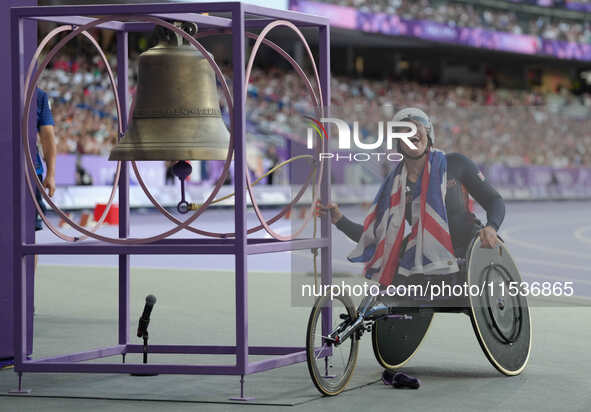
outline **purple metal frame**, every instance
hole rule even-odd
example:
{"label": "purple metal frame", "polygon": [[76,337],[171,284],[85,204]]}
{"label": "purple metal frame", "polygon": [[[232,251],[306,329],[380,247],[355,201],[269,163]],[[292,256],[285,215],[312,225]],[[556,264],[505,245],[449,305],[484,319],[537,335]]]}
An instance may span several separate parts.
{"label": "purple metal frame", "polygon": [[[246,375],[305,361],[305,347],[248,346],[247,255],[315,248],[321,248],[322,284],[332,283],[331,258],[331,226],[327,217],[321,219],[321,238],[280,241],[272,239],[248,239],[246,231],[245,130],[245,32],[247,28],[260,28],[277,19],[287,20],[299,27],[317,27],[319,36],[319,68],[323,100],[330,103],[330,43],[328,19],[290,11],[277,10],[235,2],[218,3],[66,6],[34,7],[16,7],[10,9],[11,51],[12,110],[13,204],[13,243],[15,260],[13,282],[15,370],[19,377],[19,390],[22,390],[22,372],[49,372],[241,375],[241,390],[240,399],[245,400],[243,382]],[[233,58],[233,130],[235,134],[235,239],[166,239],[148,244],[118,245],[95,241],[85,241],[78,244],[59,242],[36,244],[25,238],[23,211],[26,205],[23,195],[23,157],[20,135],[20,118],[22,114],[22,75],[26,66],[21,50],[23,46],[23,23],[29,20],[41,20],[78,25],[88,23],[92,19],[84,16],[147,14],[168,19],[196,22],[202,28],[231,29]],[[232,346],[174,345],[151,345],[151,353],[198,354],[235,354],[236,365],[135,364],[115,363],[80,363],[84,361],[129,353],[142,353],[142,346],[129,343],[129,257],[133,254],[227,254],[235,256],[236,345]],[[118,345],[43,359],[27,360],[27,340],[32,331],[27,325],[28,290],[25,259],[33,254],[110,254],[119,256],[119,312]],[[128,22],[109,22],[101,27],[117,31],[118,89],[122,107],[128,108],[127,68],[128,64],[128,32],[151,30],[151,24]],[[124,162],[119,185],[119,237],[126,238],[129,232],[129,166]],[[321,201],[326,204],[330,196],[330,162],[325,162],[321,190]],[[323,331],[327,333],[331,320],[331,311],[328,307],[323,313]],[[226,18],[197,14],[206,12],[231,12],[231,18]],[[248,362],[248,355],[275,355],[271,358],[254,362]],[[257,19],[247,19],[247,15],[256,15]],[[123,116],[123,124],[126,129],[127,117]]]}

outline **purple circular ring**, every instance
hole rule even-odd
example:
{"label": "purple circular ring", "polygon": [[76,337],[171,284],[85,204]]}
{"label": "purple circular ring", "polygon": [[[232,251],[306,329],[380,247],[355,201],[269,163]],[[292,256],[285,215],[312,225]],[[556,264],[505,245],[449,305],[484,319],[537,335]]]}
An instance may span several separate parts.
{"label": "purple circular ring", "polygon": [[[179,34],[200,51],[211,65],[222,86],[229,108],[233,107],[231,96],[228,88],[220,69],[203,46],[189,35],[180,29],[161,19],[150,16],[105,16],[104,18],[98,19],[77,28],[58,42],[36,70],[33,76],[33,87],[25,90],[25,108],[22,122],[23,140],[26,160],[30,169],[34,170],[31,154],[28,145],[28,119],[31,109],[32,94],[42,72],[46,67],[49,61],[67,42],[80,33],[116,18],[127,20],[131,19],[150,22],[167,28]],[[54,210],[62,218],[78,231],[88,236],[102,241],[120,244],[134,244],[147,243],[163,239],[185,228],[204,212],[219,191],[228,173],[233,151],[234,136],[231,130],[228,152],[222,173],[209,197],[195,213],[183,223],[168,231],[152,237],[128,239],[114,238],[98,235],[83,228],[75,223],[56,205],[42,189],[41,195]],[[29,174],[25,173],[30,192],[33,192]],[[80,238],[72,238],[65,235],[58,236],[65,240],[75,241]],[[39,187],[40,183],[36,178],[36,182]],[[118,96],[115,90],[115,95],[118,101]],[[232,113],[230,109],[230,116],[232,119]]]}
{"label": "purple circular ring", "polygon": [[[31,178],[29,169],[25,166],[25,175],[27,183],[27,187],[35,207],[38,211],[39,215],[51,232],[63,240],[70,241],[84,240],[88,236],[76,237],[68,236],[59,231],[47,218],[37,200],[30,180],[34,179],[35,183],[42,194],[45,194],[45,189],[35,173],[35,177]],[[33,69],[41,53],[50,40],[63,31],[73,30],[71,25],[64,25],[55,28],[48,33],[42,40],[34,54],[28,69],[24,85],[27,91]],[[121,131],[120,108],[112,70],[102,50],[94,38],[88,32],[81,32],[95,47],[98,51],[102,60],[106,67],[108,72],[110,81],[114,91],[115,99],[118,115],[118,120],[119,132]],[[90,231],[94,233],[103,223],[112,205],[116,191],[116,187],[120,178],[121,162],[118,162],[115,174],[113,186],[110,196],[104,211],[98,221]]]}
{"label": "purple circular ring", "polygon": [[[263,43],[269,46],[276,51],[289,62],[296,71],[305,84],[314,101],[314,106],[319,106],[319,99],[302,69],[294,59],[278,45],[267,39],[263,39]],[[181,224],[180,220],[166,210],[152,195],[143,180],[135,162],[131,161],[132,167],[139,184],[150,201],[163,215],[176,224]],[[283,207],[281,211],[271,218],[266,221],[269,226],[284,216],[301,197],[309,185],[314,169],[306,179],[305,183],[290,203]],[[210,232],[189,226],[185,229],[194,233],[210,237],[223,238],[234,237],[236,233],[226,233]],[[231,30],[226,29],[221,31],[211,31],[199,33],[193,37],[197,38],[207,37],[211,35],[224,35],[231,34]],[[261,224],[248,229],[247,234],[255,233],[265,227]],[[257,40],[259,36],[253,33],[247,32],[246,34],[249,38]],[[133,100],[130,113],[130,119],[135,105],[135,100]]]}
{"label": "purple circular ring", "polygon": [[[318,167],[317,180],[312,196],[312,201],[302,224],[300,228],[293,234],[284,236],[277,233],[271,229],[269,224],[265,220],[261,213],[255,198],[252,185],[250,181],[250,177],[246,173],[246,181],[248,190],[253,208],[261,224],[267,232],[275,239],[284,241],[296,238],[301,234],[307,224],[314,214],[314,210],[317,197],[317,192],[322,180],[324,161],[323,159]],[[317,68],[310,48],[305,38],[299,29],[291,22],[283,20],[279,20],[270,23],[262,30],[251,51],[245,74],[245,83],[248,84],[255,57],[262,42],[270,31],[274,28],[280,26],[288,27],[297,34],[304,46],[310,59],[319,92],[321,87]],[[313,174],[316,169],[316,165],[308,177],[308,179],[303,188],[305,190],[309,184],[309,179]],[[301,189],[300,193],[291,201],[295,203],[303,193]],[[320,96],[320,110],[323,111],[323,101],[321,93]],[[324,151],[324,139],[320,138],[321,150]]]}

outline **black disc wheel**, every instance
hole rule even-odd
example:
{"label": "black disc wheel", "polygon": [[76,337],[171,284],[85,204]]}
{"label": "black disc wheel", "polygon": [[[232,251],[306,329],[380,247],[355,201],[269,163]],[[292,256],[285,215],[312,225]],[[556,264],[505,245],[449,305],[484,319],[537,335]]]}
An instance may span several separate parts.
{"label": "black disc wheel", "polygon": [[423,313],[413,313],[411,319],[390,318],[386,317],[375,322],[372,331],[372,344],[375,357],[379,364],[386,369],[394,370],[402,367],[413,357],[424,338],[430,326],[433,316],[433,312],[427,312]]}

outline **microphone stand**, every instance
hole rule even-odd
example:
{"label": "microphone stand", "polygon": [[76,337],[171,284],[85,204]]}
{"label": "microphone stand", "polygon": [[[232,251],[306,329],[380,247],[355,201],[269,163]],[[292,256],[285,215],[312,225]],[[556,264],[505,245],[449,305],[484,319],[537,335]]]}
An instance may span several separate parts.
{"label": "microphone stand", "polygon": [[145,332],[142,337],[143,339],[143,364],[147,364],[148,362],[148,334],[146,330],[146,334]]}
{"label": "microphone stand", "polygon": [[[143,357],[143,364],[148,364],[148,342],[149,336],[147,331],[146,329],[142,335],[143,343],[143,351],[142,349]],[[156,376],[159,374],[157,373],[131,373],[131,376]]]}
{"label": "microphone stand", "polygon": [[[144,319],[145,312],[142,316],[139,321],[138,332],[137,336],[142,338],[143,342],[142,355],[143,353],[143,364],[148,364],[148,360],[149,344],[148,345],[149,338],[148,329],[149,315],[149,311],[146,318],[148,319]],[[143,373],[140,372],[136,373],[131,373],[132,376],[157,376],[159,373]]]}

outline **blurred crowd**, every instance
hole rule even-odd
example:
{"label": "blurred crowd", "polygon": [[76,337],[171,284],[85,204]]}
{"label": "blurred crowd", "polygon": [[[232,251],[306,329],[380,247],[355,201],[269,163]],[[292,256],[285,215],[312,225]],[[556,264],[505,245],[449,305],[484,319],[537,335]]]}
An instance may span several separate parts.
{"label": "blurred crowd", "polygon": [[[445,150],[462,152],[478,163],[503,163],[511,165],[591,166],[591,129],[588,121],[591,108],[591,96],[587,94],[576,96],[563,89],[551,94],[542,94],[532,91],[498,89],[489,84],[485,88],[445,85],[423,85],[418,83],[354,78],[337,76],[332,79],[332,96],[331,107],[333,115],[349,122],[358,121],[361,136],[369,142],[376,138],[378,121],[390,120],[394,112],[403,106],[417,106],[426,110],[432,118],[437,134],[437,146]],[[59,153],[74,153],[107,155],[116,140],[117,124],[114,98],[105,68],[93,61],[92,67],[81,60],[69,65],[57,59],[52,68],[45,71],[39,86],[49,94],[56,125],[57,144]],[[307,89],[296,74],[275,68],[266,70],[255,68],[248,86],[247,115],[249,138],[260,143],[261,153],[269,153],[268,147],[285,145],[285,137],[301,141],[305,139],[308,122],[303,115],[316,116]],[[225,67],[226,76],[232,71]]]}
{"label": "blurred crowd", "polygon": [[116,140],[117,132],[117,115],[114,96],[108,75],[103,63],[98,57],[90,62],[80,57],[72,61],[64,57],[58,57],[54,61],[51,69],[45,70],[40,80],[39,87],[48,93],[50,100],[52,113],[56,124],[57,144],[58,153],[102,154],[106,155]]}
{"label": "blurred crowd", "polygon": [[[436,129],[438,147],[448,152],[457,151],[465,154],[480,164],[501,163],[514,166],[532,164],[560,167],[585,165],[591,167],[591,128],[588,120],[591,108],[591,95],[573,96],[565,88],[551,94],[542,94],[531,91],[496,89],[490,84],[484,88],[444,85],[422,85],[417,83],[382,80],[357,79],[336,76],[332,79],[331,114],[352,123],[358,121],[360,134],[368,142],[374,142],[378,131],[378,122],[391,119],[395,111],[408,105],[423,108],[431,117]],[[309,94],[297,75],[279,70],[262,71],[254,70],[252,81],[249,87],[249,118],[269,133],[292,134],[303,137],[308,124],[300,113],[313,113]]]}
{"label": "blurred crowd", "polygon": [[373,1],[359,0],[323,0],[323,1],[339,5],[353,7],[365,12],[395,14],[405,19],[426,20],[434,21],[456,27],[473,27],[517,34],[526,34],[542,37],[547,39],[583,43],[591,43],[591,20],[582,18],[587,14],[581,13],[581,19],[575,20],[559,19],[549,16],[523,12],[485,7],[481,5],[443,0],[377,0]]}

